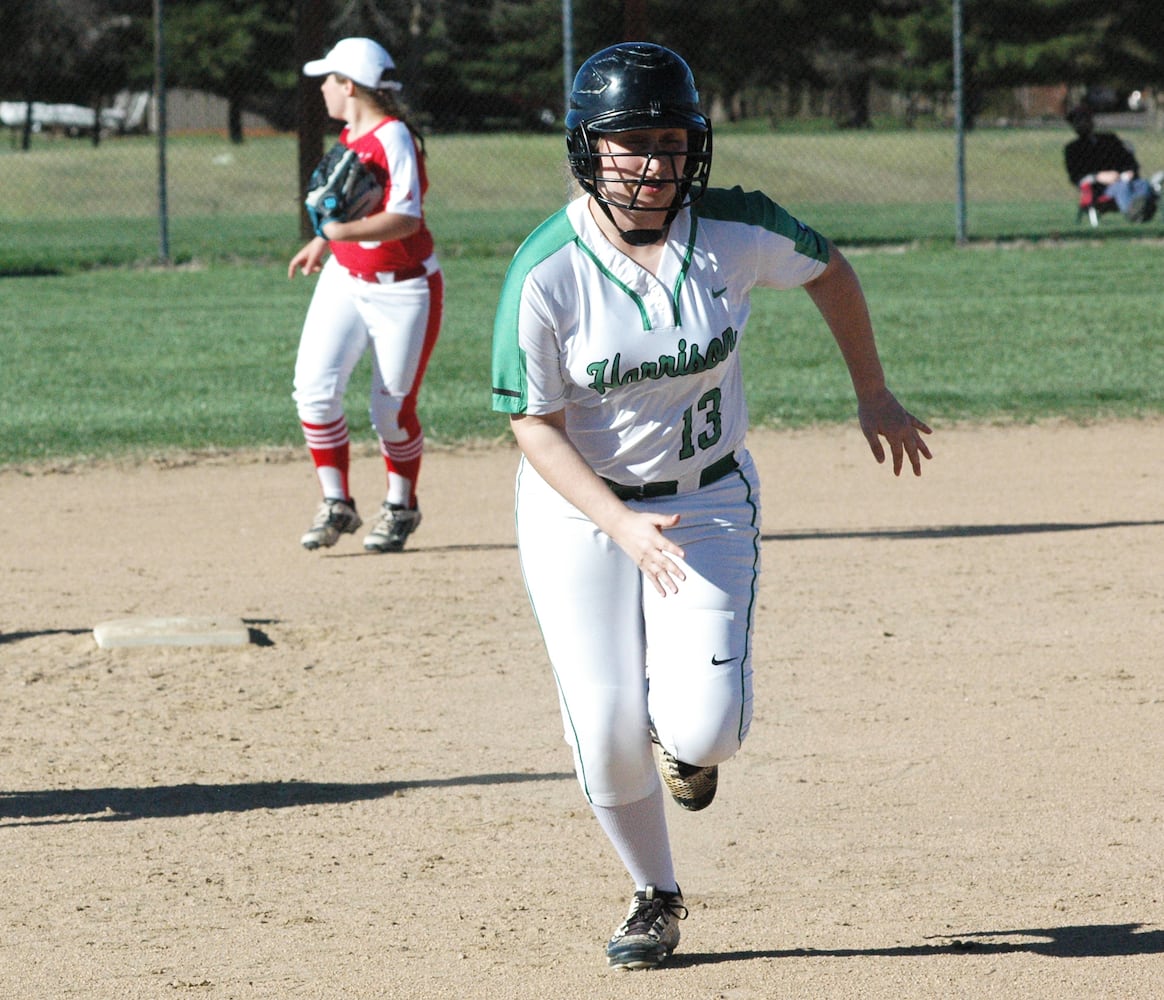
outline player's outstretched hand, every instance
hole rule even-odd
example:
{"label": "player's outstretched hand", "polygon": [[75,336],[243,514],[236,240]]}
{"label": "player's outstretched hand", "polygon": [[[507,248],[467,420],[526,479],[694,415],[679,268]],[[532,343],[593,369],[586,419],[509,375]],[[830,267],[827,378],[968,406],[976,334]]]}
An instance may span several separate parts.
{"label": "player's outstretched hand", "polygon": [[931,428],[922,421],[906,411],[888,388],[884,388],[878,395],[871,399],[859,401],[858,417],[861,428],[877,461],[882,464],[885,459],[885,451],[880,439],[884,437],[889,444],[895,475],[900,475],[903,465],[903,456],[907,454],[915,476],[921,476],[921,458],[932,459],[932,454],[921,435],[933,433]]}
{"label": "player's outstretched hand", "polygon": [[678,592],[678,583],[686,579],[682,567],[670,557],[675,556],[682,559],[684,555],[683,549],[665,537],[663,531],[678,524],[679,516],[636,511],[627,508],[627,513],[611,533],[611,537],[633,560],[643,574],[661,596]]}
{"label": "player's outstretched hand", "polygon": [[306,276],[320,271],[328,245],[326,240],[322,238],[317,238],[312,240],[303,247],[294,255],[289,264],[288,273],[288,278],[294,278],[297,270]]}

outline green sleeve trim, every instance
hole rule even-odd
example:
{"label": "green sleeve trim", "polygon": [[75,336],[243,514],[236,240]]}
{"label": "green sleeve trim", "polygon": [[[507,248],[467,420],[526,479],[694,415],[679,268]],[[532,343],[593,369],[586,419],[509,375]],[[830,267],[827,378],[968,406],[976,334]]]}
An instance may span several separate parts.
{"label": "green sleeve trim", "polygon": [[528,396],[526,354],[519,344],[519,317],[525,280],[531,271],[540,263],[574,240],[576,235],[563,209],[540,225],[517,250],[504,280],[495,317],[492,346],[492,407],[494,411],[513,414],[526,412]]}
{"label": "green sleeve trim", "polygon": [[712,188],[692,208],[696,216],[710,220],[734,222],[761,227],[791,240],[799,253],[827,264],[829,257],[827,240],[814,230],[800,222],[782,207],[760,191],[746,192],[737,185],[731,189]]}

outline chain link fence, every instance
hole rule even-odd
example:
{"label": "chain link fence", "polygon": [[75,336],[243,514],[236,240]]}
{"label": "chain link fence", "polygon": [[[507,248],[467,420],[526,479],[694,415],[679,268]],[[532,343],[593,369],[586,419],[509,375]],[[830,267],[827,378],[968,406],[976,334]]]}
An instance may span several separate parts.
{"label": "chain link fence", "polygon": [[[301,202],[305,174],[339,127],[325,121],[317,81],[302,81],[297,68],[341,34],[394,28],[362,4],[327,5],[301,1],[267,42],[278,51],[211,89],[168,85],[157,61],[149,78],[140,61],[166,52],[166,39],[147,44],[148,16],[138,23],[136,76],[118,64],[88,89],[102,97],[86,105],[18,91],[10,79],[0,109],[5,138],[0,153],[6,196],[0,206],[0,273],[52,270],[55,266],[285,254],[306,231]],[[696,74],[717,132],[711,183],[763,189],[799,216],[843,244],[955,240],[958,194],[954,105],[948,88],[891,89],[871,74],[789,81],[773,45],[765,62],[735,68],[734,79],[750,81],[728,90],[726,73]],[[479,86],[445,86],[452,70],[408,34],[388,40],[405,79],[410,115],[426,134],[431,186],[428,204],[429,221],[444,252],[509,252],[534,223],[560,206],[572,191],[563,161],[562,106],[572,61],[560,47],[540,64],[541,80],[526,92],[495,80],[499,63],[484,64],[467,74]],[[1138,230],[1117,216],[1092,220],[1078,212],[1078,198],[1064,171],[1063,147],[1073,136],[1062,115],[1087,89],[1067,84],[1015,85],[974,92],[972,126],[965,136],[966,233],[972,240],[1125,235]],[[1164,123],[1152,89],[1090,88],[1100,128],[1112,128],[1134,146],[1145,176],[1164,167]],[[556,10],[531,2],[526,13],[554,29]],[[231,45],[208,29],[202,45]],[[198,39],[180,38],[182,52],[199,51]]]}

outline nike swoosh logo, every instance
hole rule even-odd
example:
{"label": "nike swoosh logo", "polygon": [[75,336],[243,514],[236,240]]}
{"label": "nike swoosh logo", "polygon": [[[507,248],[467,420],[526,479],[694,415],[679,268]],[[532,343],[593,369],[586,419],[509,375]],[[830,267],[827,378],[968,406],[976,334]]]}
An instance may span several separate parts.
{"label": "nike swoosh logo", "polygon": [[727,664],[739,658],[737,657],[732,657],[724,659],[719,659],[713,654],[711,658],[711,663],[713,666]]}
{"label": "nike swoosh logo", "polygon": [[727,290],[725,285],[725,287],[717,290],[712,290],[712,298],[716,299],[722,296]]}

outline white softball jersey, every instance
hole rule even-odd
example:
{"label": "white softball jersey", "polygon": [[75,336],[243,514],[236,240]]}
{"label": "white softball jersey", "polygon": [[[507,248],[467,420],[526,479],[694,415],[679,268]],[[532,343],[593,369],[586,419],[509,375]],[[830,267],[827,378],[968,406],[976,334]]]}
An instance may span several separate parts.
{"label": "white softball jersey", "polygon": [[822,272],[827,263],[827,242],[762,194],[716,189],[674,218],[658,276],[644,270],[610,244],[590,216],[586,198],[575,200],[539,227],[515,254],[501,293],[493,341],[493,407],[501,412],[538,415],[564,410],[568,436],[592,468],[631,506],[681,517],[666,533],[686,554],[673,559],[685,573],[676,593],[659,596],[624,552],[522,460],[517,473],[515,521],[523,576],[553,670],[564,727],[580,784],[590,802],[607,807],[639,801],[659,786],[648,733],[680,760],[700,766],[719,764],[737,751],[749,730],[753,704],[751,639],[760,563],[760,493],[754,465],[744,445],[748,419],[738,355],[752,287],[796,288]]}
{"label": "white softball jersey", "polygon": [[542,414],[565,410],[569,437],[597,474],[622,485],[675,479],[683,483],[743,445],[748,422],[739,361],[740,338],[750,311],[752,287],[792,288],[821,274],[828,260],[826,241],[760,192],[710,189],[695,206],[682,210],[672,223],[666,253],[657,275],[650,274],[609,243],[589,214],[586,196],[576,199],[540,226],[517,251],[504,283],[495,324],[493,346],[493,407],[500,412]]}

